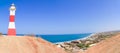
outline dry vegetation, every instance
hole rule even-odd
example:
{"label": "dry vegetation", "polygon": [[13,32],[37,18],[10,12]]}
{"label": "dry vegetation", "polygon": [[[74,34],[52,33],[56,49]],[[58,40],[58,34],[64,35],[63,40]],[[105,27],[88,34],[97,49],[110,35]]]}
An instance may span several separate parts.
{"label": "dry vegetation", "polygon": [[25,35],[24,36],[36,37],[36,35],[34,34],[27,34]]}
{"label": "dry vegetation", "polygon": [[62,47],[64,49],[66,49],[64,50],[70,53],[75,53],[80,50],[87,50],[87,48],[88,48],[95,45],[96,43],[101,42],[101,41],[111,37],[119,33],[119,31],[112,31],[108,32],[104,32],[98,33],[93,34],[87,38],[82,40],[76,40],[69,42],[65,42],[61,44],[56,44]]}
{"label": "dry vegetation", "polygon": [[2,36],[2,33],[0,33],[0,36]]}

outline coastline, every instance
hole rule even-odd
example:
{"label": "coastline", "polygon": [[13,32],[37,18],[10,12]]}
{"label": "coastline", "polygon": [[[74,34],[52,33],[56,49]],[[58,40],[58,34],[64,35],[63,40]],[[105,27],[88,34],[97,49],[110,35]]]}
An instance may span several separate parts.
{"label": "coastline", "polygon": [[85,51],[86,50],[90,47],[94,46],[98,43],[104,40],[113,36],[114,36],[120,32],[120,31],[108,31],[110,32],[105,32],[93,33],[86,37],[78,39],[67,41],[55,43],[54,44],[58,45],[56,46],[62,48],[66,51],[70,53],[76,53],[81,50]]}
{"label": "coastline", "polygon": [[40,34],[36,36],[39,37],[40,37],[52,43],[56,43],[67,42],[74,40],[81,39],[90,35],[92,33],[83,33],[79,34],[66,34],[60,35],[62,34],[49,35],[40,35]]}
{"label": "coastline", "polygon": [[74,41],[85,40],[90,37],[93,36],[94,33],[91,34],[83,38],[80,38],[72,40],[60,42],[52,43],[55,44],[61,44],[66,42],[67,43],[71,43],[69,42]]}
{"label": "coastline", "polygon": [[74,41],[85,40],[91,38],[92,36],[96,36],[100,34],[107,33],[111,33],[112,32],[114,34],[115,33],[119,33],[119,31],[108,31],[110,32],[102,32],[92,33],[89,35],[83,38],[76,39],[67,41],[60,42],[52,43],[55,44],[61,44],[66,42],[67,43],[71,43],[69,42]]}

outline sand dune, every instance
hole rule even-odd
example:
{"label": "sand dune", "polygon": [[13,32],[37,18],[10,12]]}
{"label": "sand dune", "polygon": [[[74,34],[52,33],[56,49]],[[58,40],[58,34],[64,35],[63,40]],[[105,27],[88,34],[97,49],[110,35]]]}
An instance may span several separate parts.
{"label": "sand dune", "polygon": [[84,52],[78,52],[81,53],[120,53],[120,34],[118,35],[117,35],[102,41],[94,46],[89,48]]}
{"label": "sand dune", "polygon": [[25,36],[3,36],[5,37],[0,37],[0,53],[65,53],[65,51],[60,48],[56,47],[56,45],[54,45],[40,38],[37,38]]}

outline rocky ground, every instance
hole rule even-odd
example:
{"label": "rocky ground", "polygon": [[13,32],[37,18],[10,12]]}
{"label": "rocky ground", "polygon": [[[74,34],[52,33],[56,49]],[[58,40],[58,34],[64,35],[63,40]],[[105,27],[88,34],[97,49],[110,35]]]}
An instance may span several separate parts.
{"label": "rocky ground", "polygon": [[104,32],[91,34],[90,36],[85,39],[81,40],[75,40],[70,42],[66,42],[58,44],[56,44],[57,46],[62,48],[69,53],[76,53],[81,51],[85,51],[89,48],[104,40],[113,36],[114,36],[120,32],[118,31],[111,31],[109,32]]}
{"label": "rocky ground", "polygon": [[[86,51],[82,52],[83,53],[120,53],[120,34],[115,35],[117,36],[113,36],[110,38],[108,38],[98,43],[94,46],[87,49]],[[80,51],[79,53],[81,53]]]}

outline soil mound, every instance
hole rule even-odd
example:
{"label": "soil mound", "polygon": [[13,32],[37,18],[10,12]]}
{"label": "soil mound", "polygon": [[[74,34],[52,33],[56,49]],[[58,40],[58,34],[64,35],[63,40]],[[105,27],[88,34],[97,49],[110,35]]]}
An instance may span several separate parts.
{"label": "soil mound", "polygon": [[43,38],[38,38],[26,36],[3,36],[5,37],[0,37],[0,53],[66,53],[63,49],[59,48],[55,45],[42,39]]}

